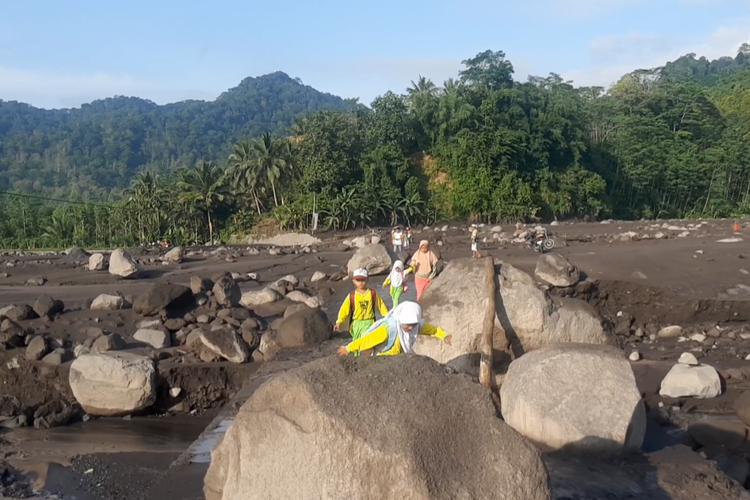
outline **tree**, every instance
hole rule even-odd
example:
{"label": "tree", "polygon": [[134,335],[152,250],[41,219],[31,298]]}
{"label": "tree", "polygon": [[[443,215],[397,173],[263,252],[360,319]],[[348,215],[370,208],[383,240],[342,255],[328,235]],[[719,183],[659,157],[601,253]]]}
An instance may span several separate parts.
{"label": "tree", "polygon": [[266,132],[260,138],[252,140],[249,144],[250,148],[250,156],[254,165],[253,170],[255,175],[260,181],[269,184],[272,190],[275,207],[279,205],[276,187],[279,181],[288,180],[294,177],[296,174],[289,141],[285,139],[273,139],[270,134]]}
{"label": "tree", "polygon": [[183,204],[196,206],[206,214],[210,242],[213,244],[213,235],[214,231],[212,219],[212,212],[220,202],[224,200],[223,186],[224,174],[223,170],[211,162],[203,161],[193,168],[180,170],[177,186],[181,191],[179,197]]}
{"label": "tree", "polygon": [[461,61],[466,68],[459,73],[462,82],[488,89],[493,90],[512,87],[513,83],[512,77],[514,70],[512,63],[506,59],[504,51],[496,51],[486,50],[472,58]]}

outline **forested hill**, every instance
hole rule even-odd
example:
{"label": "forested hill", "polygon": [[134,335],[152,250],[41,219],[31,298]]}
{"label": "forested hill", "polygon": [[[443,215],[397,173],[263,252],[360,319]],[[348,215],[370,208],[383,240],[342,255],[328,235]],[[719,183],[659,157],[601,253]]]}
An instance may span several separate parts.
{"label": "forested hill", "polygon": [[132,97],[117,97],[96,101],[76,109],[53,110],[40,109],[21,103],[0,101],[0,189],[42,193],[64,197],[73,190],[86,197],[104,199],[113,188],[126,188],[138,170],[145,166],[154,171],[172,170],[179,166],[193,165],[200,159],[225,159],[234,143],[243,138],[256,137],[265,132],[285,133],[298,115],[323,109],[341,110],[353,107],[352,103],[336,96],[320,92],[280,72],[254,78],[246,78],[238,86],[223,93],[215,101],[186,101],[160,106],[150,101]]}

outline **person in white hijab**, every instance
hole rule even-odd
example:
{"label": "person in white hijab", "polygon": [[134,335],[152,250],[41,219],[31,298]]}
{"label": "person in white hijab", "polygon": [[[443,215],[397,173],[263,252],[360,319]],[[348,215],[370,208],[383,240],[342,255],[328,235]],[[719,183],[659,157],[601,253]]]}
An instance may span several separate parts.
{"label": "person in white hijab", "polygon": [[376,323],[358,339],[345,346],[339,348],[338,353],[343,356],[353,353],[360,353],[364,355],[396,355],[404,353],[411,353],[418,335],[423,335],[435,337],[443,341],[448,345],[452,345],[452,336],[439,327],[428,324],[422,319],[422,309],[420,305],[414,302],[404,302],[390,311],[386,317]]}
{"label": "person in white hijab", "polygon": [[402,293],[408,290],[408,288],[405,284],[405,277],[413,270],[410,268],[405,271],[403,261],[397,260],[393,265],[391,272],[383,283],[383,287],[390,285],[390,293],[392,300],[392,307],[395,307],[399,305],[400,297]]}

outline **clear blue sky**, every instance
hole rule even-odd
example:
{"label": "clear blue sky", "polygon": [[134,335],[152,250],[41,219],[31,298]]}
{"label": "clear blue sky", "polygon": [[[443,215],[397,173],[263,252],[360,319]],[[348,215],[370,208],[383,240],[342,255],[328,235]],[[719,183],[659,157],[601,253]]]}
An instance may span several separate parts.
{"label": "clear blue sky", "polygon": [[358,97],[366,104],[389,89],[401,92],[422,73],[440,83],[461,69],[460,61],[487,49],[504,50],[516,68],[516,79],[556,72],[580,85],[609,85],[625,72],[641,67],[654,67],[691,51],[711,58],[734,54],[741,43],[750,41],[750,0],[431,0],[322,0],[316,1],[191,0],[0,0],[0,99],[25,101],[40,107],[68,107],[114,95],[133,95],[164,103],[190,98],[212,99],[245,77],[281,70],[321,90],[347,97]]}

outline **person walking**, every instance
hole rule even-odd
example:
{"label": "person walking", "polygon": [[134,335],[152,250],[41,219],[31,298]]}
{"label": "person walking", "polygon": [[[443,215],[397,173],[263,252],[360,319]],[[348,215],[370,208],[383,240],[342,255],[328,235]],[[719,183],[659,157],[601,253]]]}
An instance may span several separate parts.
{"label": "person walking", "polygon": [[478,228],[476,224],[472,224],[470,229],[471,233],[471,242],[472,258],[481,258],[481,254],[478,250]]}
{"label": "person walking", "polygon": [[397,254],[401,252],[403,247],[404,235],[400,227],[396,227],[392,237],[393,252]]}
{"label": "person walking", "polygon": [[404,243],[404,248],[405,250],[409,250],[413,236],[413,232],[411,228],[412,227],[408,227],[405,234]]}
{"label": "person walking", "polygon": [[340,331],[341,325],[348,321],[350,334],[353,340],[359,339],[364,332],[374,324],[376,309],[384,318],[388,313],[388,309],[384,301],[376,291],[368,288],[368,273],[366,269],[361,268],[354,271],[353,276],[353,282],[356,288],[344,300],[340,308],[337,320],[333,330]]}
{"label": "person walking", "polygon": [[436,275],[436,265],[439,260],[435,253],[430,250],[430,246],[428,240],[421,240],[419,246],[419,248],[410,261],[410,268],[413,269],[415,277],[415,286],[417,293],[417,301],[420,300],[424,292],[429,285],[431,280]]}
{"label": "person walking", "polygon": [[438,338],[450,346],[452,342],[452,336],[439,327],[424,322],[422,315],[422,309],[420,305],[414,302],[405,302],[394,308],[384,319],[377,322],[358,339],[345,346],[341,346],[338,350],[338,355],[345,356],[352,353],[356,354],[381,356],[396,355],[404,353],[411,353],[418,335],[424,335]]}
{"label": "person walking", "polygon": [[408,288],[405,283],[405,276],[413,270],[410,268],[404,271],[404,266],[402,261],[398,260],[393,265],[392,270],[384,282],[383,287],[390,285],[390,295],[392,299],[392,307],[398,306],[401,294],[409,289]]}

